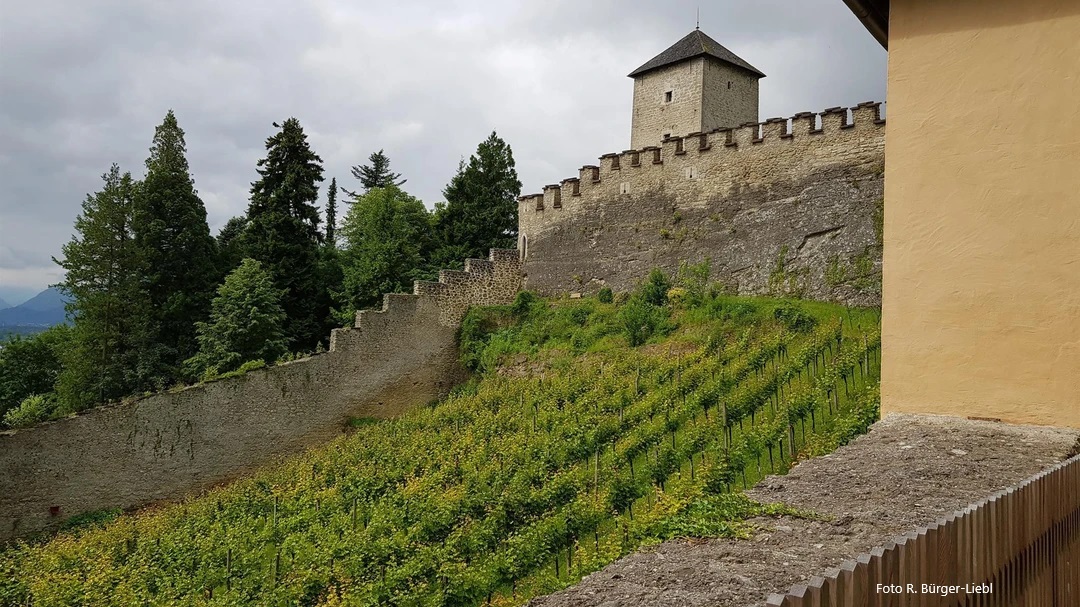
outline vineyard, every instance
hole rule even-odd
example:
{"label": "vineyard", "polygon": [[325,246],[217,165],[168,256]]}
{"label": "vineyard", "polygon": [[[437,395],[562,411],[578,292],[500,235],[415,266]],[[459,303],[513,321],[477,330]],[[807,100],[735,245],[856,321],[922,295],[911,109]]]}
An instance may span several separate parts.
{"label": "vineyard", "polygon": [[740,492],[767,474],[785,472],[795,460],[829,451],[864,431],[878,417],[879,319],[877,310],[852,310],[826,304],[737,298],[715,295],[688,298],[679,287],[658,306],[637,297],[606,304],[597,299],[546,301],[523,295],[514,306],[473,310],[463,326],[463,359],[477,374],[444,400],[391,421],[358,423],[348,435],[253,476],[180,503],[75,526],[53,537],[0,548],[0,605],[513,605],[566,586],[645,544],[679,536],[741,536],[747,517],[787,512],[785,506],[755,504]]}

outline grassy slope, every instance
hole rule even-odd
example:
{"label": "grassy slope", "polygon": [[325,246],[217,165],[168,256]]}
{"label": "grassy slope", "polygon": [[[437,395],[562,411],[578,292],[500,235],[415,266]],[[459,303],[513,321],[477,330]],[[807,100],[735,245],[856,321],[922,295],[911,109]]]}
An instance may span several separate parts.
{"label": "grassy slope", "polygon": [[528,597],[558,589],[646,543],[681,535],[739,535],[742,518],[777,509],[751,503],[737,491],[773,470],[783,472],[792,459],[825,452],[862,431],[877,416],[877,312],[814,303],[706,297],[695,303],[671,303],[649,321],[658,326],[645,346],[627,347],[627,304],[604,304],[592,299],[528,303],[473,312],[464,327],[464,357],[479,370],[478,378],[438,404],[387,422],[358,424],[356,432],[247,479],[186,502],[64,532],[45,542],[17,544],[0,553],[0,604],[67,605],[294,605],[425,605],[520,604]]}

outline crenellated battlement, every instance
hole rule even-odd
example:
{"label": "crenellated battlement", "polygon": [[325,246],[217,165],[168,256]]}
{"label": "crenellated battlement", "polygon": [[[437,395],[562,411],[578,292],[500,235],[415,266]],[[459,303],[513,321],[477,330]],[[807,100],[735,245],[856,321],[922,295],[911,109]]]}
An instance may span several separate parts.
{"label": "crenellated battlement", "polygon": [[[354,328],[365,335],[390,337],[396,328],[418,319],[422,315],[437,313],[439,325],[456,328],[469,306],[512,302],[521,285],[521,259],[516,249],[491,249],[488,259],[465,259],[464,270],[440,270],[438,281],[414,281],[413,293],[385,293],[381,310],[363,310],[356,313]],[[348,331],[352,329],[340,329],[335,332]]]}
{"label": "crenellated battlement", "polygon": [[[522,283],[521,264],[517,250],[491,250],[488,259],[466,259],[463,271],[442,271],[437,282],[415,282],[414,292],[385,294],[381,310],[358,312],[354,327],[333,330],[329,351],[318,355],[124,403],[93,408],[78,415],[17,431],[0,432],[0,541],[59,525],[65,517],[103,508],[129,508],[165,498],[177,498],[338,436],[351,416],[389,418],[442,396],[464,378],[457,346],[457,327],[469,305],[511,304]],[[79,444],[81,452],[102,465],[86,467],[71,457],[70,444]]]}
{"label": "crenellated battlement", "polygon": [[660,144],[607,153],[572,176],[519,198],[519,246],[524,260],[525,287],[545,294],[630,288],[654,266],[674,273],[682,261],[694,263],[710,258],[715,279],[744,294],[797,295],[861,305],[877,304],[880,295],[873,289],[880,273],[879,218],[882,198],[885,130],[881,103],[867,102],[851,107],[834,107],[725,128],[666,137]]}
{"label": "crenellated battlement", "polygon": [[882,141],[885,121],[881,114],[881,102],[862,102],[851,108],[837,106],[817,112],[800,112],[789,118],[771,118],[759,123],[747,123],[735,128],[690,133],[666,138],[660,145],[607,153],[600,156],[598,165],[584,165],[577,176],[564,179],[559,183],[543,186],[542,193],[519,196],[519,213],[524,213],[563,209],[585,193],[603,191],[629,194],[636,184],[626,185],[629,177],[636,182],[651,176],[656,180],[693,179],[713,173],[711,166],[735,169],[743,156],[753,154],[753,158],[745,157],[746,162],[767,163],[771,154],[777,164],[791,161],[785,152],[795,150],[802,154],[815,155],[818,150],[833,150],[838,146],[876,145]]}

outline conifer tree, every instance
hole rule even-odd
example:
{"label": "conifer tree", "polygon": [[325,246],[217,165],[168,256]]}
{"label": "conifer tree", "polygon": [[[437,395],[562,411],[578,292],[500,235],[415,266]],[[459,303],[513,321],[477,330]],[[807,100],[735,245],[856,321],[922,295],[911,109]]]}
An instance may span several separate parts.
{"label": "conifer tree", "polygon": [[141,364],[148,371],[166,381],[176,379],[179,364],[198,350],[195,338],[195,323],[206,319],[214,287],[220,276],[216,256],[216,244],[210,233],[205,205],[196,192],[186,156],[184,133],[178,124],[174,113],[170,110],[155,131],[149,157],[146,161],[147,173],[135,199],[133,227],[135,241],[146,267],[145,285],[151,302],[155,334],[152,339],[163,360],[153,360],[153,350],[143,353]]}
{"label": "conifer tree", "polygon": [[350,204],[363,194],[374,188],[381,188],[391,186],[401,186],[408,180],[400,179],[401,175],[390,170],[390,161],[382,149],[369,155],[369,165],[355,166],[351,168],[352,175],[361,182],[363,193],[354,192],[342,188],[342,191],[351,197]]}
{"label": "conifer tree", "polygon": [[244,215],[230,218],[222,228],[216,237],[219,260],[219,275],[225,276],[237,267],[243,258],[242,237],[247,225],[247,219]]}
{"label": "conifer tree", "polygon": [[76,234],[63,247],[63,260],[53,260],[65,270],[65,278],[58,286],[71,300],[67,308],[73,323],[69,345],[63,356],[63,369],[57,381],[57,391],[63,410],[76,411],[94,404],[125,396],[147,387],[146,378],[140,372],[140,357],[149,340],[149,312],[151,305],[142,284],[146,272],[144,263],[134,239],[132,224],[137,185],[129,173],[122,174],[115,163],[103,177],[104,185],[101,191],[87,197],[74,226]]}
{"label": "conifer tree", "polygon": [[325,235],[326,245],[331,248],[336,248],[336,205],[337,189],[336,178],[333,177],[327,195],[326,218],[326,226]]}
{"label": "conifer tree", "polygon": [[282,292],[275,287],[271,276],[258,261],[246,258],[225,279],[213,300],[209,322],[197,322],[199,352],[184,363],[191,375],[201,375],[207,371],[216,374],[234,370],[249,361],[274,362],[287,351],[283,329],[285,314],[281,306]]}
{"label": "conifer tree", "polygon": [[476,152],[467,163],[461,162],[457,173],[444,190],[445,204],[437,206],[435,220],[439,249],[435,255],[435,262],[449,266],[460,264],[465,257],[486,258],[490,248],[514,248],[517,238],[517,198],[520,194],[521,184],[518,178],[511,148],[493,131],[487,139],[479,144]]}
{"label": "conifer tree", "polygon": [[287,317],[285,331],[291,350],[310,349],[323,338],[329,313],[329,297],[319,271],[321,234],[319,230],[318,183],[323,181],[322,160],[309,146],[306,136],[297,118],[290,118],[280,125],[273,123],[280,131],[266,140],[267,156],[258,162],[259,179],[252,185],[247,217],[248,224],[243,237],[245,256],[260,262],[273,278],[277,288],[285,292],[282,304]]}

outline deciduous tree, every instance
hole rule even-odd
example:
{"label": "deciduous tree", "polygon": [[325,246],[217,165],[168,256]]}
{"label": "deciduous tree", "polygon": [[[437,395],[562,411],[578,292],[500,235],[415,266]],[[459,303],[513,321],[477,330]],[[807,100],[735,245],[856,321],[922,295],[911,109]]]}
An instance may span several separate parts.
{"label": "deciduous tree", "polygon": [[411,292],[412,282],[420,273],[431,242],[431,226],[428,212],[421,201],[392,185],[381,188],[374,188],[356,200],[347,213],[342,229],[343,241],[341,256],[343,279],[342,291],[338,293],[339,319],[347,322],[356,310],[376,305],[383,294],[394,292]]}
{"label": "deciduous tree", "polygon": [[0,418],[8,410],[16,407],[29,396],[48,394],[52,392],[62,369],[62,359],[69,346],[71,330],[70,326],[62,324],[28,337],[14,337],[3,343],[0,349]]}

